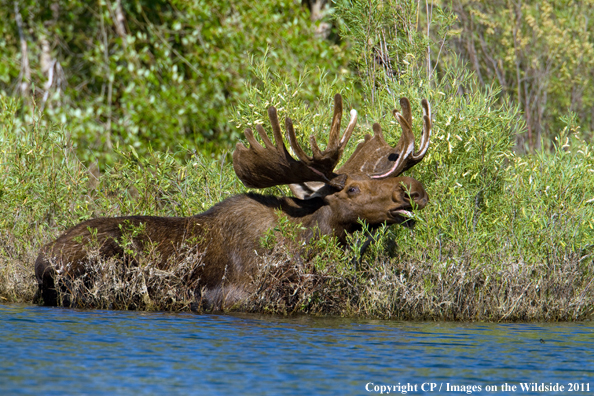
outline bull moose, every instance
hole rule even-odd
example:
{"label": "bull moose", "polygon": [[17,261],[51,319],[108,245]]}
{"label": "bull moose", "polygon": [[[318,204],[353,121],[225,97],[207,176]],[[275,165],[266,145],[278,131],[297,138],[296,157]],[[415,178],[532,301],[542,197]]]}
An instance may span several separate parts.
{"label": "bull moose", "polygon": [[346,235],[361,228],[360,220],[364,220],[373,231],[383,224],[413,225],[412,210],[425,208],[429,197],[420,182],[412,178],[398,176],[422,160],[428,149],[431,132],[431,114],[428,100],[422,100],[423,128],[419,148],[416,152],[410,103],[405,97],[400,100],[402,112],[392,111],[402,127],[402,136],[394,148],[386,142],[379,124],[373,124],[374,136],[367,135],[344,164],[334,171],[356,125],[357,112],[352,109],[350,122],[341,137],[340,130],[343,108],[341,95],[334,96],[334,112],[326,150],[321,152],[314,137],[310,137],[312,156],[308,155],[298,144],[291,119],[285,119],[287,140],[298,159],[293,158],[285,147],[276,109],[271,106],[268,111],[275,142],[271,141],[260,124],[255,127],[264,144],[259,144],[250,128],[244,131],[250,148],[238,143],[233,154],[233,166],[236,174],[246,187],[262,188],[288,184],[295,197],[281,197],[249,193],[233,196],[215,205],[204,213],[189,217],[170,217],[136,216],[91,219],[69,229],[55,241],[43,247],[35,263],[35,270],[40,294],[45,305],[58,305],[58,285],[55,281],[57,273],[73,278],[84,276],[86,269],[87,251],[86,244],[91,240],[99,244],[100,257],[122,259],[125,255],[122,243],[124,224],[142,227],[143,231],[134,235],[134,246],[141,249],[149,244],[158,251],[160,260],[171,260],[189,242],[202,252],[202,264],[190,275],[199,282],[196,292],[207,306],[215,308],[227,307],[250,296],[250,285],[264,249],[260,242],[263,235],[276,225],[281,212],[290,222],[301,224],[301,240],[308,241],[317,234],[334,235],[342,244],[346,244]]}

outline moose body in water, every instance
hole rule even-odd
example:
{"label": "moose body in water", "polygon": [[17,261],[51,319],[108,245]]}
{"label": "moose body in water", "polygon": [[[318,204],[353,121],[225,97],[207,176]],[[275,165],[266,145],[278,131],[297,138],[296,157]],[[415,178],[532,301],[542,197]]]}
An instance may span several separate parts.
{"label": "moose body in water", "polygon": [[92,241],[97,244],[100,257],[121,259],[125,256],[122,241],[124,230],[129,226],[141,228],[141,232],[133,234],[134,246],[138,249],[154,248],[162,262],[173,259],[189,244],[201,251],[201,263],[187,276],[199,281],[195,293],[206,306],[215,309],[228,307],[248,297],[251,292],[250,284],[257,270],[260,257],[265,251],[260,242],[263,235],[277,224],[279,212],[292,222],[301,224],[302,240],[308,240],[318,233],[336,236],[341,243],[346,243],[346,234],[361,229],[360,220],[364,220],[372,230],[384,224],[414,225],[411,210],[426,207],[428,196],[421,183],[411,177],[398,177],[401,173],[421,161],[428,149],[431,130],[431,114],[428,102],[423,100],[423,130],[419,148],[415,153],[411,108],[407,98],[400,99],[402,112],[393,111],[402,128],[402,135],[395,148],[385,142],[379,123],[373,124],[374,136],[367,135],[343,166],[334,170],[355,127],[358,113],[351,111],[351,120],[341,137],[342,99],[338,93],[334,99],[334,112],[326,151],[319,150],[315,138],[311,137],[312,156],[307,155],[297,142],[292,122],[288,117],[285,122],[288,141],[298,159],[291,157],[284,144],[276,109],[272,106],[268,111],[275,142],[271,141],[260,124],[256,128],[265,146],[257,141],[250,129],[244,130],[250,148],[238,143],[233,155],[233,165],[237,176],[247,187],[260,188],[288,184],[296,197],[280,197],[246,193],[226,199],[205,212],[191,217],[167,217],[137,216],[91,219],[69,229],[55,241],[43,247],[35,263],[35,270],[41,296],[45,305],[58,305],[60,285],[55,279],[58,273],[62,279],[75,279],[84,276],[87,270],[88,244]]}

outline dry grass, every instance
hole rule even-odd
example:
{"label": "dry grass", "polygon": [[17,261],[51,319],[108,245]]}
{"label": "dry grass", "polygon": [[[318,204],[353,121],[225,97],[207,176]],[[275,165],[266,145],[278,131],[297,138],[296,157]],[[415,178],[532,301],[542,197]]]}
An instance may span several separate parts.
{"label": "dry grass", "polygon": [[287,315],[297,313],[305,313],[323,315],[348,315],[350,308],[356,305],[357,295],[357,290],[354,286],[357,281],[355,274],[342,274],[334,273],[333,269],[338,266],[335,262],[331,264],[323,270],[318,269],[313,260],[305,261],[289,252],[282,246],[277,245],[270,255],[263,257],[263,264],[253,283],[255,291],[244,305],[237,308],[251,312],[262,312]]}
{"label": "dry grass", "polygon": [[34,273],[34,262],[39,250],[29,246],[20,251],[16,248],[18,241],[13,237],[3,234],[0,230],[0,263],[0,302],[32,302],[37,291],[37,285]]}
{"label": "dry grass", "polygon": [[[254,294],[243,304],[235,306],[233,310],[291,315],[297,313],[368,317],[402,320],[492,321],[573,321],[591,318],[594,311],[594,278],[588,262],[574,253],[557,251],[549,254],[548,259],[538,263],[525,263],[509,257],[492,264],[478,264],[465,254],[439,262],[401,257],[366,257],[355,272],[353,263],[345,265],[343,261],[331,260],[321,269],[314,258],[306,261],[294,255],[281,245],[277,245],[269,255],[262,257],[261,270],[253,280]],[[84,308],[184,311],[201,310],[199,284],[190,274],[202,263],[200,253],[189,249],[185,254],[169,261],[163,269],[156,268],[157,257],[148,253],[136,256],[133,265],[113,259],[101,259],[93,249],[89,253],[86,275],[80,278],[72,278],[64,275],[57,277],[62,288],[60,299],[63,305]],[[19,258],[10,258],[4,245],[4,255],[0,256],[0,297],[1,301],[33,303],[36,291],[33,265],[37,252],[32,248]]]}
{"label": "dry grass", "polygon": [[575,254],[569,254],[559,260],[548,263],[528,264],[508,259],[495,265],[479,265],[464,257],[446,262],[434,263],[427,261],[405,261],[393,266],[383,261],[370,272],[370,281],[361,292],[362,297],[359,308],[362,315],[407,320],[514,321],[558,321],[581,320],[591,317],[594,307],[594,291],[591,274],[586,272]]}
{"label": "dry grass", "polygon": [[478,265],[466,257],[439,262],[410,260],[383,257],[371,263],[363,262],[361,272],[346,273],[339,262],[330,263],[321,272],[311,262],[301,263],[288,255],[277,252],[267,258],[260,274],[256,279],[257,291],[242,309],[254,312],[267,312],[281,314],[304,313],[356,316],[403,320],[494,321],[573,321],[591,318],[594,311],[594,279],[589,269],[576,254],[567,253],[560,257],[551,255],[550,261],[536,264],[521,263],[510,258],[495,265]]}
{"label": "dry grass", "polygon": [[143,252],[121,259],[99,257],[98,248],[88,251],[88,260],[85,264],[84,276],[71,276],[67,272],[56,275],[56,281],[59,286],[58,299],[61,305],[79,308],[135,310],[181,311],[195,309],[196,302],[199,298],[199,280],[192,275],[202,264],[203,253],[189,247],[182,253],[170,258],[163,266],[161,260],[155,252]]}

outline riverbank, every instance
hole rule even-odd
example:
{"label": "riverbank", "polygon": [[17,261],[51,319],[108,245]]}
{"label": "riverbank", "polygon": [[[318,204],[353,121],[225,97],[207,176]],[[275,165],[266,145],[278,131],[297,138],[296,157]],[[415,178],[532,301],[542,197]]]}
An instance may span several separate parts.
{"label": "riverbank", "polygon": [[[290,240],[295,227],[281,227],[262,241],[275,249],[263,259],[262,272],[254,279],[256,293],[236,310],[265,313],[331,315],[410,320],[510,321],[570,321],[591,318],[594,308],[594,156],[589,145],[580,139],[579,129],[571,125],[561,132],[553,151],[520,156],[512,152],[505,128],[514,115],[468,104],[458,106],[470,114],[482,111],[480,118],[461,113],[456,120],[442,110],[436,121],[431,151],[411,175],[424,183],[431,199],[428,207],[416,213],[416,227],[412,230],[398,226],[382,229],[362,259],[357,253],[365,232],[353,234],[349,246],[344,250],[332,238],[323,237],[299,255],[275,240]],[[188,150],[174,154],[156,152],[140,157],[132,147],[116,150],[114,166],[84,165],[77,156],[65,125],[47,125],[40,120],[31,125],[15,125],[16,104],[2,97],[0,149],[0,300],[7,302],[32,303],[35,295],[34,262],[40,249],[70,227],[89,218],[129,215],[189,216],[201,212],[228,197],[248,190],[236,179],[227,155],[213,158]],[[194,285],[184,284],[185,263],[158,270],[148,256],[141,266],[128,268],[116,262],[96,261],[98,278],[92,287],[80,284],[79,307],[183,311],[195,308]],[[272,187],[263,193],[288,194],[288,189]],[[369,127],[364,123],[353,139],[361,137]],[[499,151],[492,149],[497,141],[502,141]],[[461,134],[458,140],[448,128]]]}
{"label": "riverbank", "polygon": [[[352,251],[335,250],[307,261],[298,259],[281,247],[263,259],[264,264],[260,275],[255,279],[256,291],[245,304],[235,306],[229,311],[239,311],[288,315],[297,314],[329,315],[402,320],[488,321],[496,322],[531,321],[577,321],[591,318],[594,308],[594,291],[591,264],[572,252],[549,251],[545,262],[535,263],[522,262],[513,257],[488,256],[479,264],[473,261],[471,252],[458,245],[442,246],[442,261],[431,261],[433,255],[426,252],[415,252],[409,255],[387,251],[376,244],[378,253],[367,255],[355,270]],[[127,268],[114,261],[98,261],[93,264],[102,270],[91,288],[81,282],[72,290],[79,308],[88,308],[161,311],[196,311],[194,288],[182,281],[184,270],[182,265],[159,271],[149,261],[138,267]],[[5,302],[33,303],[36,290],[33,264],[38,252],[30,250],[20,258],[1,257],[0,299]]]}

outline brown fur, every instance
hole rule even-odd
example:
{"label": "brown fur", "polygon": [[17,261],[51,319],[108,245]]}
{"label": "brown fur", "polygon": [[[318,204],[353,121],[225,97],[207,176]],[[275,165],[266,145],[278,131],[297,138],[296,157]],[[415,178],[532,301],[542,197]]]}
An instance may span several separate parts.
{"label": "brown fur", "polygon": [[[94,219],[83,222],[69,229],[54,242],[43,247],[35,263],[35,271],[44,305],[56,305],[58,294],[54,280],[56,271],[68,277],[84,276],[89,248],[94,244],[98,247],[100,256],[107,258],[117,257],[125,261],[127,256],[122,245],[128,233],[133,243],[132,248],[137,251],[155,250],[160,258],[159,267],[164,265],[187,247],[197,247],[203,254],[203,263],[187,278],[199,281],[196,293],[208,307],[215,308],[228,307],[245,298],[251,292],[250,283],[258,268],[259,258],[265,252],[260,243],[260,238],[277,223],[277,211],[281,211],[290,221],[301,224],[304,228],[301,237],[306,240],[312,237],[314,227],[322,233],[336,236],[342,243],[346,243],[346,234],[359,229],[358,219],[366,220],[373,228],[382,224],[407,223],[407,219],[393,212],[399,209],[412,210],[413,203],[419,210],[427,204],[429,198],[422,185],[414,179],[406,177],[376,180],[360,175],[345,178],[344,188],[331,194],[306,200],[294,198],[267,196],[251,193],[234,196],[214,206],[206,212],[187,218],[139,216]],[[130,265],[134,265],[134,258],[128,258]]]}

